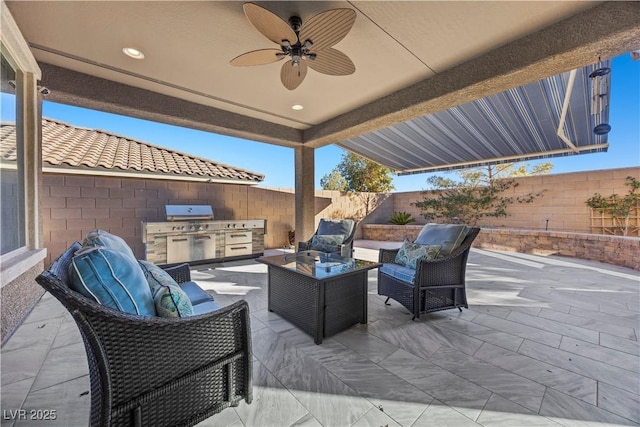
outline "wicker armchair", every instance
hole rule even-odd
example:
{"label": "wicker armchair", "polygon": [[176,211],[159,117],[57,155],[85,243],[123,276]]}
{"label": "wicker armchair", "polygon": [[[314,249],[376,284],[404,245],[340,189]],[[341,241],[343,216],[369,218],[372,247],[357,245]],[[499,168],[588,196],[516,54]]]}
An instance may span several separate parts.
{"label": "wicker armchair", "polygon": [[[463,307],[468,309],[465,286],[465,277],[468,254],[472,243],[479,233],[480,228],[470,228],[462,243],[447,256],[431,260],[419,260],[417,264],[413,282],[401,280],[378,270],[378,295],[388,296],[384,304],[388,304],[389,299],[394,299],[408,309],[413,315],[413,319],[419,318],[421,313],[457,308],[461,311]],[[381,249],[379,253],[379,263],[394,263],[398,250]]]}
{"label": "wicker armchair", "polygon": [[[81,246],[76,243],[51,264],[49,269],[38,276],[35,280],[62,303],[72,315],[80,330],[87,354],[90,374],[91,396],[90,426],[192,426],[229,406],[237,406],[243,398],[249,404],[252,399],[252,358],[248,304],[243,300],[214,312],[196,316],[179,318],[161,318],[137,316],[110,309],[88,299],[68,287],[68,268],[74,253]],[[185,264],[166,270],[180,283],[190,280],[189,266]]]}
{"label": "wicker armchair", "polygon": [[[321,219],[314,236],[323,235],[344,235],[344,240],[341,245],[339,245],[336,252],[345,257],[352,257],[353,253],[353,242],[355,235],[357,224],[355,220],[349,219],[337,220]],[[298,242],[297,252],[319,249],[312,247],[313,237],[307,241]]]}

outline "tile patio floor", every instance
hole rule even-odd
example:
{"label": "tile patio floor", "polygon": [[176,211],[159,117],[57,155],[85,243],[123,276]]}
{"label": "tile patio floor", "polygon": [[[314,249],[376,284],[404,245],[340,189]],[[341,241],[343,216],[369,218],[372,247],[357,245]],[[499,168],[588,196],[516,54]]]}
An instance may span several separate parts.
{"label": "tile patio floor", "polygon": [[[423,426],[638,425],[640,421],[640,284],[638,272],[609,265],[557,257],[545,257],[474,249],[470,254],[467,275],[469,310],[450,310],[424,316],[412,323],[410,314],[397,303],[385,307],[383,297],[376,295],[376,269],[369,274],[369,324],[357,325],[314,346],[312,338],[266,309],[266,266],[252,260],[194,267],[193,278],[203,287],[214,292],[219,303],[226,304],[243,297],[251,306],[254,359],[254,403],[228,409],[200,424],[206,426]],[[1,350],[3,426],[47,425],[76,426],[87,425],[89,405],[89,381],[83,346],[74,322],[55,299],[46,294],[16,333]],[[57,420],[44,423],[9,420],[12,409],[56,409]],[[356,257],[376,260],[378,242],[357,241]]]}

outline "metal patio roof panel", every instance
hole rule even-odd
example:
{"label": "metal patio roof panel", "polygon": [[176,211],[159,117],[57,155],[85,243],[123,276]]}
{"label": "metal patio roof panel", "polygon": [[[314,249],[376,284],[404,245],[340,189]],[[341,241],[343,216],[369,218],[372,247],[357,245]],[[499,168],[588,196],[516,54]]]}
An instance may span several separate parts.
{"label": "metal patio roof panel", "polygon": [[[607,134],[599,135],[593,132],[596,125],[608,122],[610,74],[603,76],[602,87],[594,88],[594,80],[588,76],[596,69],[611,66],[610,60],[574,71],[564,73],[458,106],[349,139],[337,145],[392,168],[401,174],[454,169],[467,166],[595,152],[607,151]],[[558,135],[558,129],[562,120],[563,104],[568,93],[569,101],[562,129],[570,145]],[[594,102],[599,99],[603,106],[593,111]]]}

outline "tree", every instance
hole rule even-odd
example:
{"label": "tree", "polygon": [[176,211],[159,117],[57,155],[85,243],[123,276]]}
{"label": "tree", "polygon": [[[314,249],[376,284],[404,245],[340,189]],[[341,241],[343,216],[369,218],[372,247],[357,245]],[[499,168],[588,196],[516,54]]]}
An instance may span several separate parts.
{"label": "tree", "polygon": [[438,190],[434,192],[427,191],[423,192],[424,199],[413,204],[422,210],[422,214],[428,221],[437,218],[445,218],[452,222],[459,221],[475,226],[482,217],[508,217],[507,208],[514,203],[532,203],[536,198],[541,197],[543,193],[531,193],[521,196],[506,196],[504,192],[519,185],[513,178],[516,177],[549,173],[553,167],[552,163],[547,162],[530,168],[527,164],[518,165],[513,163],[487,166],[458,172],[458,179],[439,176],[432,176],[427,181],[431,188]]}
{"label": "tree", "polygon": [[463,170],[457,172],[461,179],[471,185],[475,186],[482,185],[489,185],[496,179],[512,178],[536,175],[541,175],[550,173],[554,166],[551,162],[544,162],[537,165],[531,166],[525,163],[508,163],[491,165]]}
{"label": "tree", "polygon": [[629,219],[633,210],[637,208],[640,201],[640,181],[636,178],[629,175],[626,179],[625,185],[629,187],[629,191],[625,196],[621,197],[617,194],[613,194],[607,197],[601,195],[597,192],[585,202],[589,207],[595,210],[599,210],[603,214],[607,211],[611,216],[614,229],[620,230],[623,236],[627,236],[629,229]]}
{"label": "tree", "polygon": [[337,169],[333,169],[331,173],[325,175],[321,178],[320,183],[322,189],[326,190],[347,191],[347,183],[345,179]]}
{"label": "tree", "polygon": [[359,197],[364,205],[365,209],[363,217],[369,214],[379,199],[378,193],[388,193],[394,189],[391,169],[352,153],[343,154],[341,162],[333,169],[331,173],[324,175],[321,180],[322,189],[335,190],[360,193]]}

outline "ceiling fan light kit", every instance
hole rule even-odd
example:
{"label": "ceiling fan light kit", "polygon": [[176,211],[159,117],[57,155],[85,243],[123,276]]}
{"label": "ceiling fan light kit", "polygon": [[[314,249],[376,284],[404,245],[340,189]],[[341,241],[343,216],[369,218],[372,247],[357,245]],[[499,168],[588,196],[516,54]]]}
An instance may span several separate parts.
{"label": "ceiling fan light kit", "polygon": [[282,84],[289,90],[294,90],[303,82],[309,68],[323,74],[335,76],[349,75],[355,73],[355,66],[348,56],[332,47],[344,38],[351,29],[355,21],[356,14],[354,10],[346,8],[334,9],[323,12],[312,17],[303,24],[301,17],[293,16],[289,18],[288,23],[273,13],[253,3],[244,3],[243,8],[246,17],[257,30],[274,43],[278,44],[280,48],[254,50],[243,54],[231,60],[230,64],[236,66],[246,66],[263,65],[279,61],[288,57],[291,58],[283,64],[280,75]]}

